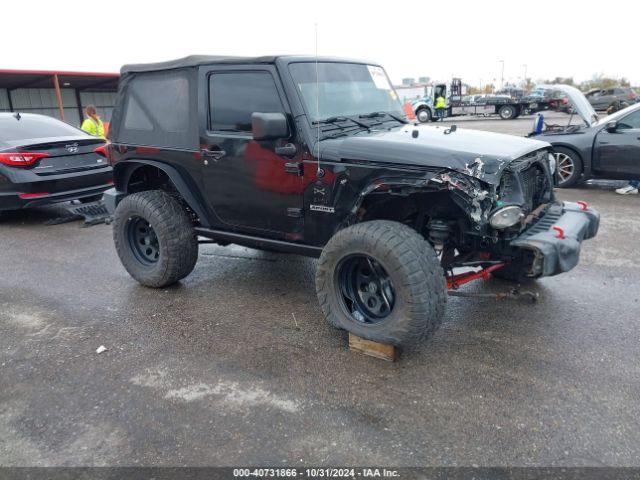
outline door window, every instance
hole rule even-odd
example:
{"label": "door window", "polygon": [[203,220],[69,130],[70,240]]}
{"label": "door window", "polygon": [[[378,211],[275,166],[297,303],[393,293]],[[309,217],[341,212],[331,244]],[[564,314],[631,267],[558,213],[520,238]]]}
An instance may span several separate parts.
{"label": "door window", "polygon": [[211,131],[251,132],[251,116],[253,112],[274,113],[278,112],[285,113],[273,78],[269,72],[236,72],[228,73],[213,73],[209,79],[209,122]]}
{"label": "door window", "polygon": [[618,129],[640,129],[640,110],[637,110],[618,121]]}

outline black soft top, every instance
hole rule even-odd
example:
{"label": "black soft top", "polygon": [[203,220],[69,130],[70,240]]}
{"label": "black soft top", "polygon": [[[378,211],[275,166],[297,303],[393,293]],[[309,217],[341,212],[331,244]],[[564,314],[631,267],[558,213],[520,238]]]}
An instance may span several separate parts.
{"label": "black soft top", "polygon": [[[181,68],[197,67],[202,65],[217,64],[245,64],[249,63],[262,64],[274,63],[278,58],[285,57],[298,61],[314,61],[316,57],[308,56],[287,55],[252,57],[228,56],[198,55],[193,55],[182,58],[163,62],[140,64],[131,64],[122,66],[121,70],[121,74],[169,70]],[[361,60],[354,60],[342,58],[328,57],[319,57],[318,60],[323,61],[330,61],[356,63],[365,63],[373,65],[378,65],[374,62],[364,62]]]}

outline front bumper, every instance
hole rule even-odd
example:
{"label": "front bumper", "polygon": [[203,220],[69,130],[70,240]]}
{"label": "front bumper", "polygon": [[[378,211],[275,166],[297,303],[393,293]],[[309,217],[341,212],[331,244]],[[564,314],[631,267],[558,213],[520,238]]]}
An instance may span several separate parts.
{"label": "front bumper", "polygon": [[513,247],[533,251],[534,259],[529,275],[533,277],[551,276],[571,270],[578,264],[581,245],[582,241],[592,238],[598,233],[600,214],[595,210],[588,207],[584,204],[565,202],[552,205],[538,221],[509,244]]}

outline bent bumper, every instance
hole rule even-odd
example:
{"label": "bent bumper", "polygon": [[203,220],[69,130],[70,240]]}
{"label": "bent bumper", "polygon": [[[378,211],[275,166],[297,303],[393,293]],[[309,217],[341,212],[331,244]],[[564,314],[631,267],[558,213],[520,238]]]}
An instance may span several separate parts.
{"label": "bent bumper", "polygon": [[550,276],[571,270],[578,264],[581,245],[582,241],[592,238],[598,233],[600,214],[595,210],[570,201],[565,203],[552,205],[543,217],[517,238],[511,242],[511,246],[532,251],[534,252],[534,260],[530,274],[533,277]]}

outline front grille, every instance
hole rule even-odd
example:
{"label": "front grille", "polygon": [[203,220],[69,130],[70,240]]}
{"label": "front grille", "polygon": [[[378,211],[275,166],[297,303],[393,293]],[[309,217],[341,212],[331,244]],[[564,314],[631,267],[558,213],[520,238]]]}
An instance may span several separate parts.
{"label": "front grille", "polygon": [[502,178],[498,193],[501,200],[506,203],[513,203],[520,204],[526,214],[530,213],[543,203],[548,203],[551,199],[551,189],[547,175],[542,165],[536,162],[520,170],[516,164],[513,170],[505,172]]}
{"label": "front grille", "polygon": [[530,212],[543,203],[543,198],[546,191],[546,175],[540,168],[538,165],[534,165],[521,172],[521,182],[523,199],[526,210]]}

